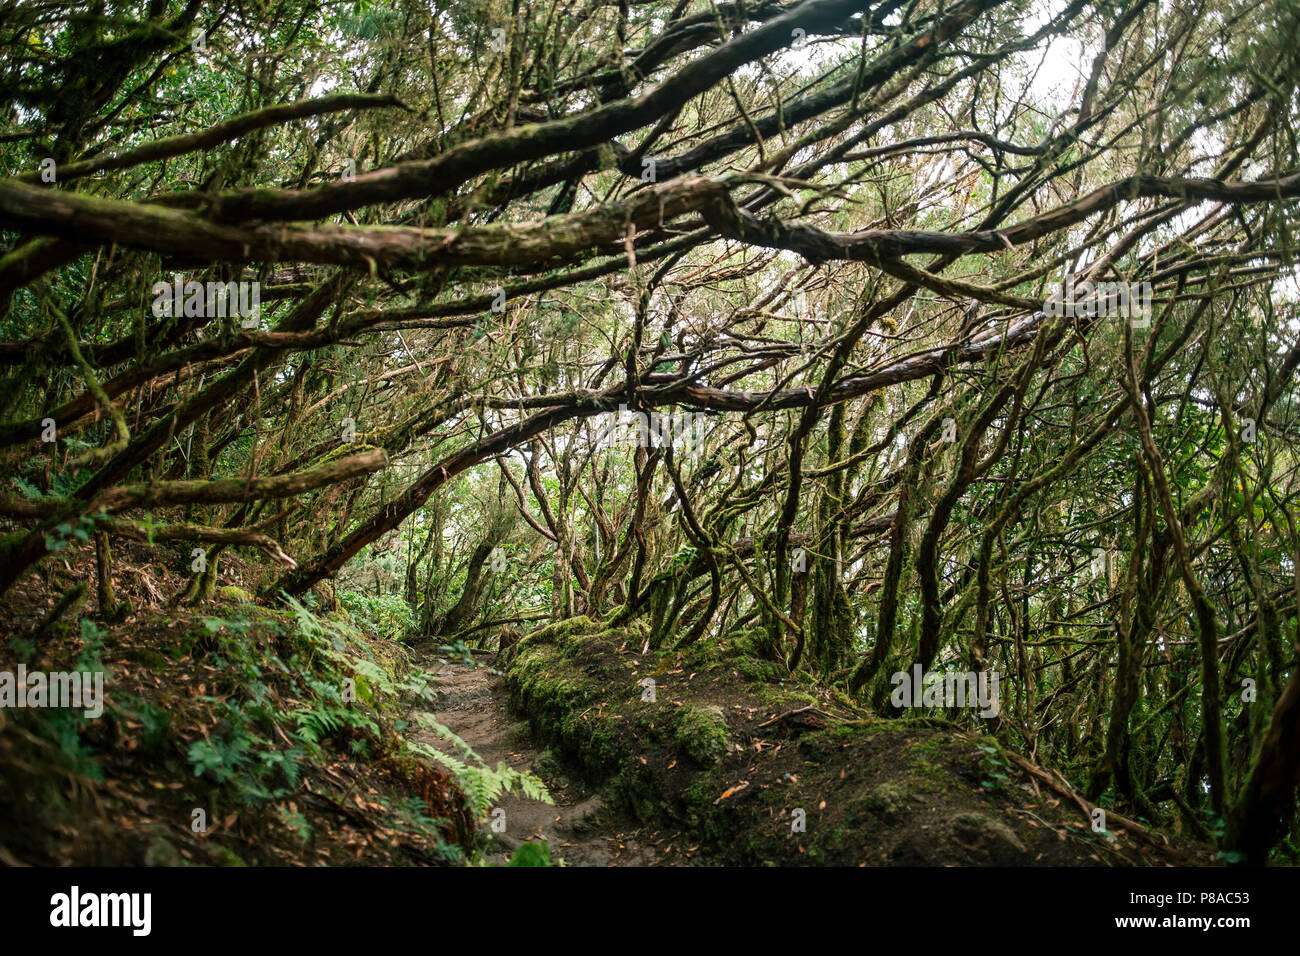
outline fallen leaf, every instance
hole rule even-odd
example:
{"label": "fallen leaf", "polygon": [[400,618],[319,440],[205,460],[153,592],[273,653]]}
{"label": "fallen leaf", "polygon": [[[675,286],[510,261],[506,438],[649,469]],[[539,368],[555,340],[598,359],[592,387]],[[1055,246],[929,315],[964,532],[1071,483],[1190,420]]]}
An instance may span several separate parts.
{"label": "fallen leaf", "polygon": [[725,790],[714,802],[715,805],[743,790],[747,788],[750,782],[747,779],[738,784]]}

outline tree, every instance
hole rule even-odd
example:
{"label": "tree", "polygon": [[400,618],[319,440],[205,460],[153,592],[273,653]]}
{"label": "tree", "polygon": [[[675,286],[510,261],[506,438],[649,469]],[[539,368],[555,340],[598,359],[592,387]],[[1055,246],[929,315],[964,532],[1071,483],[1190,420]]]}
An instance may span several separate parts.
{"label": "tree", "polygon": [[[79,10],[32,4],[0,13],[0,87],[11,104],[0,145],[10,176],[0,180],[4,494],[1,593],[88,523],[108,563],[112,538],[179,541],[212,545],[187,600],[209,592],[223,548],[251,546],[266,556],[263,596],[300,595],[394,535],[409,534],[404,600],[437,609],[442,632],[491,634],[491,623],[582,614],[649,621],[657,647],[737,640],[885,706],[894,673],[955,667],[1002,672],[1011,694],[993,732],[1090,779],[1090,796],[1199,828],[1226,827],[1228,845],[1257,861],[1295,828],[1297,583],[1296,368],[1300,361],[1292,237],[1299,195],[1295,5],[1203,0],[1168,11],[1149,1],[1071,2],[1045,16],[1021,0],[569,4],[150,2]],[[517,512],[536,546],[500,573],[483,574],[501,510]]]}

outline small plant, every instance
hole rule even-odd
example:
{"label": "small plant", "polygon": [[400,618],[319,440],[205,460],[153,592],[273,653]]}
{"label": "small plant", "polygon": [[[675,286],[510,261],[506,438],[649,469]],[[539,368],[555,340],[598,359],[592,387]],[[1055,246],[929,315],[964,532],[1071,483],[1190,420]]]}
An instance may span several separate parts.
{"label": "small plant", "polygon": [[450,644],[437,646],[438,651],[458,663],[471,668],[476,666],[472,651],[463,641],[459,639]]}
{"label": "small plant", "polygon": [[68,545],[71,538],[82,543],[89,543],[95,527],[95,518],[90,516],[80,516],[75,522],[69,521],[61,522],[55,526],[52,532],[47,532],[44,539],[46,548],[50,553],[57,553],[64,550]]}
{"label": "small plant", "polygon": [[489,767],[468,744],[425,711],[416,716],[417,723],[451,743],[462,754],[462,759],[422,743],[414,742],[410,745],[414,752],[444,766],[455,775],[475,816],[481,818],[487,814],[498,797],[505,792],[516,792],[525,798],[554,803],[542,781],[531,773],[519,771],[500,761],[495,769]]}
{"label": "small plant", "polygon": [[986,790],[993,792],[1001,792],[1009,780],[1008,767],[1001,750],[996,744],[988,743],[978,743],[978,747],[984,754],[982,764],[985,776],[980,785]]}
{"label": "small plant", "polygon": [[511,867],[547,867],[553,865],[549,851],[549,844],[545,841],[530,841],[522,844],[514,851],[507,865]]}
{"label": "small plant", "polygon": [[392,640],[401,641],[416,629],[415,615],[410,607],[400,595],[390,594],[375,596],[352,591],[340,590],[337,595],[340,605],[361,629]]}

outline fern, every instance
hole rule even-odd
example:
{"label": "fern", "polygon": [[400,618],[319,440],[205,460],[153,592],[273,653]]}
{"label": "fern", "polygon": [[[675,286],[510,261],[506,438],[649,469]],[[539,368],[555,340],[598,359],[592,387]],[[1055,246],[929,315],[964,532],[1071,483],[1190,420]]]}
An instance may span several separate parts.
{"label": "fern", "polygon": [[469,758],[482,764],[481,759],[465,741],[444,725],[435,719],[432,714],[421,712],[416,715],[417,723],[451,743]]}
{"label": "fern", "polygon": [[417,723],[451,743],[466,759],[461,758],[414,740],[409,744],[413,751],[443,766],[455,775],[476,817],[484,817],[503,793],[514,792],[523,797],[547,803],[554,802],[542,781],[530,772],[520,771],[499,761],[495,769],[488,766],[465,741],[430,715],[422,712],[416,715]]}

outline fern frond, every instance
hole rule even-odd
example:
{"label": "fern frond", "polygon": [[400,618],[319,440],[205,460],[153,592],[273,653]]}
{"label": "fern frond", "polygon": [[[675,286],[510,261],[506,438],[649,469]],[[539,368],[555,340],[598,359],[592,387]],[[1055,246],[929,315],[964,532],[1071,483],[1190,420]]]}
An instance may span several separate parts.
{"label": "fern frond", "polygon": [[517,770],[500,761],[495,769],[488,767],[475,751],[457,735],[428,714],[423,712],[416,715],[417,722],[450,742],[465,756],[466,761],[429,745],[414,741],[409,744],[413,751],[443,766],[455,776],[476,816],[483,817],[503,793],[514,792],[525,798],[553,804],[553,800],[542,781],[530,772]]}

